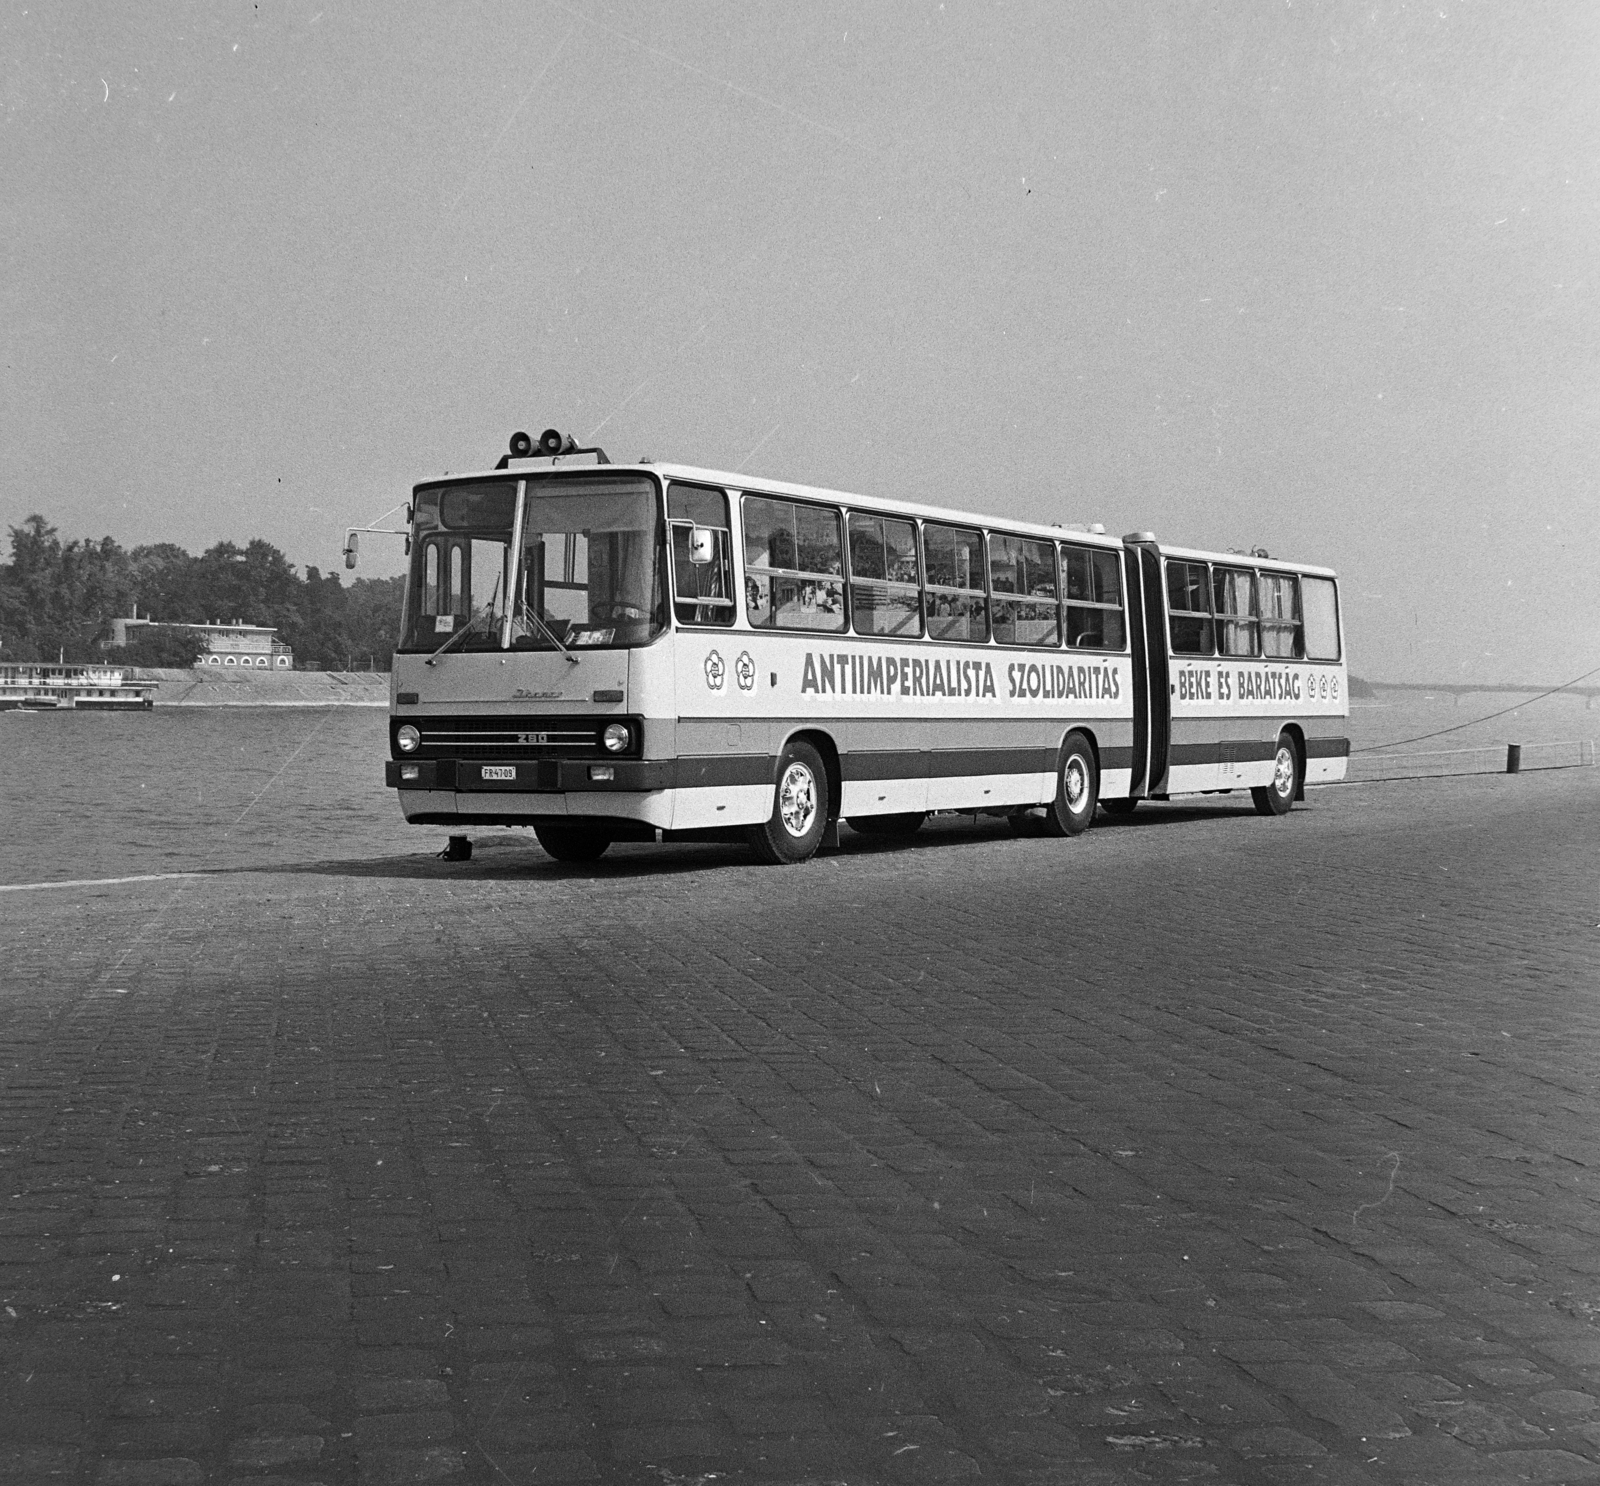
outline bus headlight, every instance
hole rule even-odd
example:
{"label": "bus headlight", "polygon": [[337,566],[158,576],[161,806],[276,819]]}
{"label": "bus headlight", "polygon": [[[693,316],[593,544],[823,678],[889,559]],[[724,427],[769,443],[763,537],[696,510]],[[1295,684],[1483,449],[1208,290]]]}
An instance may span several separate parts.
{"label": "bus headlight", "polygon": [[414,725],[405,724],[398,729],[396,735],[396,743],[402,753],[414,753],[420,745],[420,733]]}
{"label": "bus headlight", "polygon": [[630,728],[624,723],[614,722],[606,725],[601,736],[603,747],[608,751],[621,754],[631,746],[632,736]]}

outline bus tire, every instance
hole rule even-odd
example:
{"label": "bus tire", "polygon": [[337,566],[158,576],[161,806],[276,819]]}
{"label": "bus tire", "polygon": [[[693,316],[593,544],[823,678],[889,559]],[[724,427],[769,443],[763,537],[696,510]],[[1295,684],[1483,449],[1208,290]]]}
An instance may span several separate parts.
{"label": "bus tire", "polygon": [[1291,809],[1300,788],[1303,769],[1298,748],[1292,736],[1286,732],[1279,734],[1274,757],[1274,775],[1271,785],[1251,788],[1252,801],[1257,813],[1266,816],[1282,816]]}
{"label": "bus tire", "polygon": [[1101,799],[1100,805],[1108,814],[1125,817],[1133,813],[1139,801],[1135,796],[1126,798]]}
{"label": "bus tire", "polygon": [[907,837],[916,833],[926,820],[926,812],[907,812],[869,816],[850,817],[846,821],[852,830],[860,834],[879,837]]}
{"label": "bus tire", "polygon": [[1091,823],[1096,808],[1098,789],[1098,773],[1092,748],[1082,733],[1070,733],[1063,746],[1057,777],[1056,797],[1044,808],[1044,831],[1047,836],[1061,837],[1081,834]]}
{"label": "bus tire", "polygon": [[568,863],[583,863],[595,861],[604,854],[611,844],[611,838],[602,832],[581,826],[536,825],[533,829],[542,849],[555,860]]}
{"label": "bus tire", "polygon": [[820,755],[810,744],[797,739],[786,746],[779,760],[775,802],[772,815],[767,822],[749,828],[749,842],[758,859],[770,865],[798,864],[810,858],[818,850],[827,824],[829,791],[827,777]]}

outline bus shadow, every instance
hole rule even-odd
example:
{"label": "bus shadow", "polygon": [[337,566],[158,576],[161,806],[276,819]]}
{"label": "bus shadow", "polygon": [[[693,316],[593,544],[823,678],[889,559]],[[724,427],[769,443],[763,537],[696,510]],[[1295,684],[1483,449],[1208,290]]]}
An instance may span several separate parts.
{"label": "bus shadow", "polygon": [[[234,866],[212,870],[204,875],[224,876],[245,874],[465,882],[598,880],[677,875],[731,869],[754,869],[758,865],[744,845],[720,843],[616,844],[596,862],[575,864],[554,861],[531,840],[524,842],[479,842],[472,860],[451,861],[434,852],[366,858]],[[954,817],[933,821],[911,836],[885,837],[856,834],[847,825],[839,831],[839,848],[819,854],[818,861],[992,846],[1014,840],[1020,847],[1049,840],[1038,821],[1019,832],[1001,817]],[[1247,797],[1242,803],[1232,800],[1143,803],[1130,815],[1098,814],[1088,836],[1233,819],[1254,820],[1256,815]]]}

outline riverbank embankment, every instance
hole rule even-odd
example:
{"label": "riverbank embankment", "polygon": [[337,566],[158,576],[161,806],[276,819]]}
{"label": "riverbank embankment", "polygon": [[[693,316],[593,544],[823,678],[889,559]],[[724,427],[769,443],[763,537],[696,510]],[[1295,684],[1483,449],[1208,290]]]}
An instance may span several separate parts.
{"label": "riverbank embankment", "polygon": [[198,668],[130,668],[126,674],[130,683],[157,683],[153,701],[156,707],[190,706],[350,706],[387,707],[389,700],[389,675],[385,672],[337,672],[333,671],[253,672]]}

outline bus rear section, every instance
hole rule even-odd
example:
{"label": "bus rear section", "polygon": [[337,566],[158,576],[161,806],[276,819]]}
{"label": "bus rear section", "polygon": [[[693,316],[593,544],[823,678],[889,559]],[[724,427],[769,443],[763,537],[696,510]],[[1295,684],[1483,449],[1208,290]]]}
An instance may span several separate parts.
{"label": "bus rear section", "polygon": [[1272,560],[1263,553],[1218,553],[1160,545],[1146,532],[1125,538],[1128,586],[1134,618],[1135,756],[1130,799],[1249,790],[1256,808],[1266,814],[1284,814],[1309,785],[1344,779],[1348,760],[1348,682],[1337,580],[1330,570]]}

